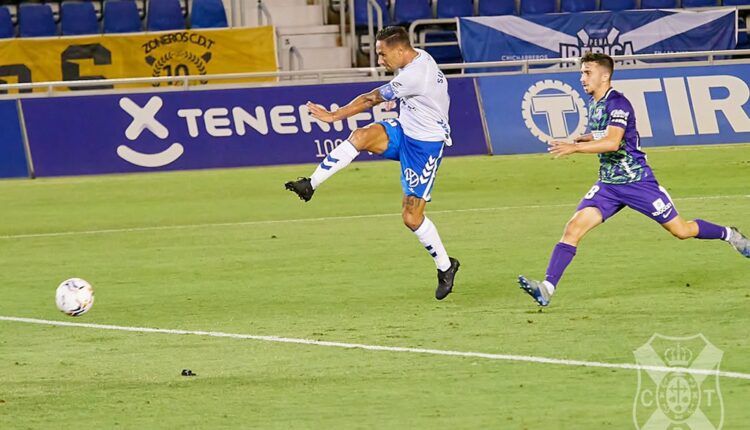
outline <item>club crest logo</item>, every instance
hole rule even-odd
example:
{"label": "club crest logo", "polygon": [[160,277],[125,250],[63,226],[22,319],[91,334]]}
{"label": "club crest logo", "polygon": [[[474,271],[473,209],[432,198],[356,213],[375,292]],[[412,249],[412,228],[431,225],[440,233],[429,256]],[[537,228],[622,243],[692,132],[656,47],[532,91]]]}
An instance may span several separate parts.
{"label": "club crest logo", "polygon": [[[214,46],[215,41],[201,34],[184,31],[164,34],[149,40],[141,46],[144,54],[144,60],[152,69],[152,77],[170,76],[207,75],[207,65],[213,56],[211,50]],[[151,85],[158,87],[161,83],[157,83]],[[201,80],[201,85],[207,82]]]}
{"label": "club crest logo", "polygon": [[408,168],[404,170],[404,177],[410,188],[413,188],[419,185],[420,181],[419,173],[418,175],[413,169],[409,168]]}
{"label": "club crest logo", "polygon": [[[701,334],[690,337],[671,337],[655,334],[647,343],[634,351],[637,364],[647,368],[638,370],[638,385],[633,408],[633,418],[636,428],[640,430],[720,430],[723,424],[723,401],[720,392],[718,374],[708,375],[684,372],[688,369],[696,369],[718,371],[724,353],[713,345]],[[662,368],[674,368],[673,372]],[[655,370],[656,366],[663,370]]]}
{"label": "club crest logo", "polygon": [[584,133],[586,129],[587,117],[587,112],[584,101],[576,90],[566,83],[556,80],[544,80],[536,83],[529,88],[524,95],[521,107],[523,120],[530,132],[541,141],[545,143],[551,140],[560,139],[567,139]]}

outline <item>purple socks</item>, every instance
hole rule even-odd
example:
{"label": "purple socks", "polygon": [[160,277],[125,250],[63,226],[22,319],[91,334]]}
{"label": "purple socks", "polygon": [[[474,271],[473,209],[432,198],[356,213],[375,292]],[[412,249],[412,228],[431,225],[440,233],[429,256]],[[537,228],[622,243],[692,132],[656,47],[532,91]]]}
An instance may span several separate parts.
{"label": "purple socks", "polygon": [[566,268],[570,263],[576,254],[576,247],[565,243],[559,242],[554,247],[546,273],[545,280],[556,286],[563,274]]}
{"label": "purple socks", "polygon": [[717,225],[700,219],[694,219],[698,226],[699,231],[696,238],[701,239],[726,239],[727,233],[727,228],[722,226]]}

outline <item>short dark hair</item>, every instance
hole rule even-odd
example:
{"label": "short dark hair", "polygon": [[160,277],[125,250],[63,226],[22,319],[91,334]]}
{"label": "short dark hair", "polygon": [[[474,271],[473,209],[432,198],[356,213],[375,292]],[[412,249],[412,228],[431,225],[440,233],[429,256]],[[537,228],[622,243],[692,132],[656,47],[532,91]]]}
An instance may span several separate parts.
{"label": "short dark hair", "polygon": [[381,41],[389,45],[398,44],[409,46],[411,45],[408,33],[403,27],[397,26],[389,26],[382,29],[378,32],[376,36],[376,40]]}
{"label": "short dark hair", "polygon": [[580,60],[581,64],[589,62],[593,62],[600,66],[605,68],[609,73],[611,77],[614,70],[614,62],[612,58],[608,55],[603,53],[596,53],[589,51],[582,56]]}

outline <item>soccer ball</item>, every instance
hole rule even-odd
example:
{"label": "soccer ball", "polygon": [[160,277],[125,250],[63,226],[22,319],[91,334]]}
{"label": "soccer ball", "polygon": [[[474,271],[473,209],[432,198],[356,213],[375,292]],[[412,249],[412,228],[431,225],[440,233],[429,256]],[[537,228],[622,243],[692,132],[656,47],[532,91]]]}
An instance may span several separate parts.
{"label": "soccer ball", "polygon": [[79,316],[90,310],[94,302],[94,294],[93,287],[85,280],[78,278],[72,278],[62,282],[58,287],[56,291],[56,304],[58,309],[64,313],[71,316]]}

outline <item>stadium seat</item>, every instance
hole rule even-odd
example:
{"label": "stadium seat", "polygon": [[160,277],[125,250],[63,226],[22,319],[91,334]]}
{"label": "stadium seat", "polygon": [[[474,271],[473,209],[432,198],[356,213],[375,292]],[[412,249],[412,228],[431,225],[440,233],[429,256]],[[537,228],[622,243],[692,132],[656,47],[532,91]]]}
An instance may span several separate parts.
{"label": "stadium seat", "polygon": [[628,10],[635,9],[636,5],[635,0],[601,0],[600,10],[615,11]]}
{"label": "stadium seat", "polygon": [[396,0],[394,8],[394,23],[401,24],[409,23],[418,19],[428,19],[433,18],[432,13],[432,9],[428,0]]}
{"label": "stadium seat", "polygon": [[712,7],[717,6],[719,0],[682,0],[681,4],[683,8],[702,7]]}
{"label": "stadium seat", "polygon": [[561,12],[574,12],[593,11],[597,10],[596,7],[596,0],[561,0],[560,8],[561,6]]}
{"label": "stadium seat", "polygon": [[521,0],[521,15],[532,15],[539,14],[554,13],[556,8],[556,0]]}
{"label": "stadium seat", "polygon": [[[368,26],[367,9],[367,0],[355,0],[355,22],[357,26]],[[383,14],[383,25],[389,25],[391,21],[390,16],[390,10],[386,1],[387,0],[377,0],[377,2],[381,7]],[[373,14],[373,23],[377,26],[377,17]],[[374,9],[373,13],[375,13]]]}
{"label": "stadium seat", "polygon": [[57,35],[57,29],[50,6],[45,4],[32,4],[26,3],[20,5],[18,14],[19,26],[19,35],[22,37],[45,37]]}
{"label": "stadium seat", "polygon": [[142,31],[142,26],[137,6],[134,0],[108,0],[104,3],[103,20],[104,33],[123,33],[138,32]]}
{"label": "stadium seat", "polygon": [[159,31],[185,29],[186,25],[179,0],[150,0],[147,5],[147,30],[152,31]]}
{"label": "stadium seat", "polygon": [[[463,62],[460,48],[457,43],[455,46],[446,46],[426,47],[425,49],[433,58],[438,64],[449,63],[459,63]],[[436,31],[432,30],[425,34],[425,42],[429,43],[434,42],[457,42],[457,36],[455,31]]]}
{"label": "stadium seat", "polygon": [[669,9],[677,7],[677,0],[641,0],[641,9]]}
{"label": "stadium seat", "polygon": [[750,38],[747,32],[741,31],[747,28],[746,20],[743,18],[738,18],[738,38],[737,49],[750,49]]}
{"label": "stadium seat", "polygon": [[515,0],[479,0],[479,8],[478,12],[480,16],[514,15],[516,12]]}
{"label": "stadium seat", "polygon": [[438,0],[437,5],[437,18],[449,18],[470,16],[474,16],[474,8],[472,0]]}
{"label": "stadium seat", "polygon": [[743,6],[750,5],[750,0],[723,0],[723,6]]}
{"label": "stadium seat", "polygon": [[91,2],[64,2],[61,7],[61,26],[63,35],[75,35],[96,34],[100,33],[95,9]]}
{"label": "stadium seat", "polygon": [[191,14],[190,12],[191,28],[219,28],[228,27],[228,23],[225,9],[222,0],[193,0]]}
{"label": "stadium seat", "polygon": [[0,7],[0,38],[10,38],[14,37],[14,29],[10,12],[7,7]]}

